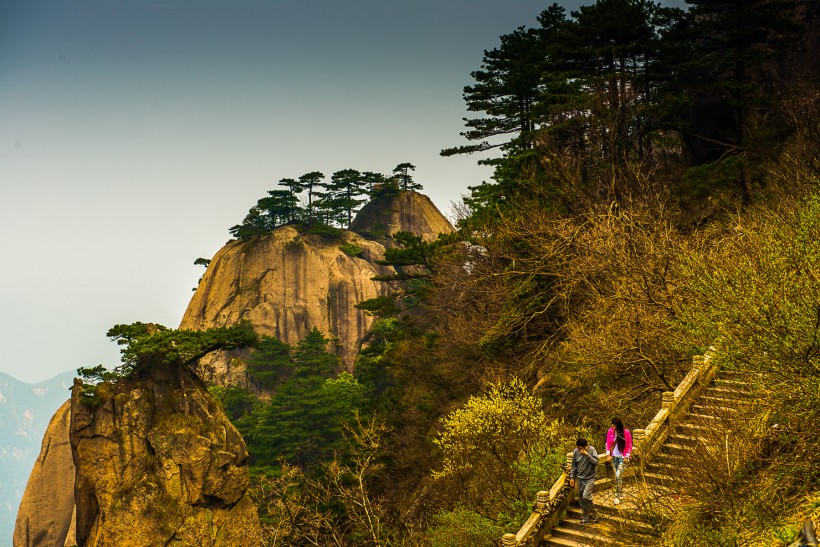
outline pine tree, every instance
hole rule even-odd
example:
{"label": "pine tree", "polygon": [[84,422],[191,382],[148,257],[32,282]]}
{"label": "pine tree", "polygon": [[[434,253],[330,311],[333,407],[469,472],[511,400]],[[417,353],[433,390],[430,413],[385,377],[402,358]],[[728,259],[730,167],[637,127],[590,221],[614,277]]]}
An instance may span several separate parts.
{"label": "pine tree", "polygon": [[464,99],[469,111],[485,113],[483,117],[463,118],[468,130],[460,134],[467,139],[478,143],[441,150],[441,155],[445,156],[486,151],[499,148],[505,151],[531,148],[537,123],[535,116],[535,105],[542,88],[541,78],[547,57],[541,31],[520,27],[512,33],[502,36],[500,46],[492,50],[485,50],[481,68],[471,73],[475,83],[464,88]]}
{"label": "pine tree", "polygon": [[762,121],[773,111],[778,82],[782,81],[780,63],[796,43],[798,36],[798,27],[792,19],[795,5],[794,0],[686,0],[691,5],[686,24],[675,34],[677,58],[673,58],[675,77],[668,86],[672,102],[682,106],[679,128],[683,131],[687,147],[696,163],[714,162],[718,160],[736,160],[738,190],[743,202],[748,203],[751,197],[751,178],[749,156],[773,145],[763,135],[772,125]]}
{"label": "pine tree", "polygon": [[395,180],[400,190],[406,191],[411,190],[421,190],[424,186],[414,181],[410,171],[414,171],[416,167],[410,163],[405,162],[397,165],[393,170]]}
{"label": "pine tree", "polygon": [[385,176],[380,173],[368,171],[362,172],[362,180],[366,188],[367,193],[372,195],[375,187],[384,184],[385,180]]}
{"label": "pine tree", "polygon": [[320,190],[317,189],[321,186],[321,182],[324,178],[324,174],[320,172],[317,171],[308,173],[300,176],[298,182],[303,191],[307,190],[308,198],[307,219],[309,225],[312,225],[314,219],[313,202],[315,194]]}
{"label": "pine tree", "polygon": [[291,217],[287,220],[290,222],[297,220],[301,209],[299,206],[299,202],[298,195],[305,189],[301,181],[290,178],[284,178],[279,180],[279,185],[286,187],[288,191],[291,195],[297,207],[293,210]]}
{"label": "pine tree", "polygon": [[292,370],[293,364],[290,354],[293,348],[289,345],[275,338],[269,337],[262,337],[255,350],[247,360],[248,375],[260,388],[273,389],[289,376]]}
{"label": "pine tree", "polygon": [[288,190],[271,190],[268,197],[260,199],[257,204],[257,208],[263,211],[268,218],[270,229],[286,224],[295,218],[298,207],[298,200],[296,196]]}
{"label": "pine tree", "polygon": [[566,114],[581,121],[583,136],[578,150],[583,158],[585,177],[590,166],[603,165],[607,174],[599,178],[608,184],[594,191],[607,201],[620,200],[626,189],[621,181],[624,165],[632,158],[642,159],[648,149],[651,124],[647,114],[650,104],[654,76],[652,72],[660,55],[661,33],[672,21],[672,16],[679,12],[664,10],[655,2],[644,0],[598,0],[595,4],[581,7],[579,11],[573,11],[571,20],[563,28],[561,46],[553,48],[553,55],[562,67],[559,76],[575,71],[574,77],[581,85],[584,92],[578,95],[573,110],[578,114]]}
{"label": "pine tree", "polygon": [[354,169],[345,169],[333,173],[330,182],[325,186],[332,197],[334,204],[335,219],[341,226],[348,226],[352,221],[354,213],[359,205],[366,201],[358,198],[365,194],[366,190],[365,186],[367,182],[364,178],[363,174]]}
{"label": "pine tree", "polygon": [[339,368],[339,358],[334,354],[328,352],[327,347],[331,340],[327,338],[315,326],[295,348],[293,354],[295,376],[317,376],[328,377]]}
{"label": "pine tree", "polygon": [[251,208],[241,224],[231,227],[229,231],[235,237],[239,239],[245,239],[268,232],[271,228],[266,215],[259,207],[255,206]]}

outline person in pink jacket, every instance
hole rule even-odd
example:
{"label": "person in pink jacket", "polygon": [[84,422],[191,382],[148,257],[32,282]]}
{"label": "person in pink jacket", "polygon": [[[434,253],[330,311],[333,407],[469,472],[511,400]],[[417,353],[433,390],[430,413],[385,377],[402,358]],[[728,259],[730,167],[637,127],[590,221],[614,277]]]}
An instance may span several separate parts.
{"label": "person in pink jacket", "polygon": [[606,451],[607,461],[611,461],[615,473],[616,483],[616,492],[614,500],[615,505],[620,504],[622,496],[622,475],[631,456],[632,448],[632,436],[630,431],[624,427],[623,423],[617,416],[611,420],[612,427],[608,430],[606,440]]}

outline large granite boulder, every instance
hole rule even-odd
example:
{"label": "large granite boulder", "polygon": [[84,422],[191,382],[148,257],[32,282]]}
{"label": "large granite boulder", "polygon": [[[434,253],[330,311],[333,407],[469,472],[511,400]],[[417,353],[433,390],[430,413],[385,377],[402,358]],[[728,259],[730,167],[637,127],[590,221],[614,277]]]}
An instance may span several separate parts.
{"label": "large granite boulder", "polygon": [[[383,256],[384,249],[380,244],[366,240],[350,232],[344,232],[341,238],[302,234],[292,227],[284,226],[264,235],[250,239],[230,242],[217,253],[211,261],[182,319],[180,329],[200,330],[236,324],[243,320],[249,321],[257,333],[270,336],[292,345],[302,340],[313,327],[338,340],[336,350],[349,370],[353,362],[374,319],[355,307],[359,302],[386,294],[387,286],[371,278],[391,271],[374,263]],[[231,353],[203,361],[204,367],[198,372],[210,383],[234,383],[235,368],[231,363],[239,353]],[[361,253],[354,256],[340,249],[344,245],[361,249]]]}
{"label": "large granite boulder", "polygon": [[[427,196],[413,191],[406,191],[398,194],[378,198],[363,206],[350,226],[350,230],[370,238],[376,238],[380,240],[385,236],[391,236],[400,231],[407,232],[422,236],[427,241],[434,240],[440,234],[445,234],[453,232],[454,228],[444,215],[440,212]],[[387,237],[387,245],[391,245]]]}
{"label": "large granite boulder", "polygon": [[[432,241],[441,233],[450,233],[454,228],[425,195],[409,191],[376,199],[363,207],[347,230],[338,237],[301,234],[292,226],[281,227],[266,235],[230,242],[213,257],[184,315],[179,328],[197,330],[233,325],[243,320],[249,321],[257,333],[273,337],[294,346],[314,327],[336,341],[335,350],[348,370],[352,370],[355,359],[371,330],[374,318],[355,307],[359,303],[388,293],[390,287],[372,277],[392,273],[393,269],[377,264],[393,241],[389,236],[399,231],[409,231]],[[248,351],[216,352],[201,362],[197,372],[208,384],[249,386],[244,365]],[[353,247],[362,251],[354,256],[349,253]]]}
{"label": "large granite boulder", "polygon": [[257,512],[248,495],[249,477],[245,442],[201,381],[185,367],[155,365],[135,378],[120,381],[115,387],[107,386],[90,400],[83,396],[79,379],[72,392],[70,438],[76,473],[74,496],[76,504],[76,538],[78,544],[86,547],[179,545],[184,546],[245,547],[259,544],[260,531]]}
{"label": "large granite boulder", "polygon": [[49,423],[43,438],[40,453],[31,472],[18,512],[13,538],[13,547],[72,546],[76,544],[73,525],[74,503],[74,482],[75,472],[69,437],[71,401],[69,400],[60,407]]}

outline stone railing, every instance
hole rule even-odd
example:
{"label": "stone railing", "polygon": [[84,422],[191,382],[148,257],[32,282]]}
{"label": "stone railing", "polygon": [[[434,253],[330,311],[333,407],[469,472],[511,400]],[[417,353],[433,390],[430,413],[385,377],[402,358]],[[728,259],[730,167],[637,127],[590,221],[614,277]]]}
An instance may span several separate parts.
{"label": "stone railing", "polygon": [[[538,491],[532,514],[516,534],[505,534],[501,541],[501,546],[537,546],[546,535],[555,525],[575,497],[575,489],[570,486],[569,475],[573,452],[568,452],[562,473],[553,485],[549,491]],[[611,486],[611,478],[603,478],[595,481],[596,488],[606,488]],[[600,453],[598,476],[602,475],[601,469],[606,463],[606,458]]]}
{"label": "stone railing", "polygon": [[[704,356],[693,356],[692,369],[673,391],[663,393],[662,407],[645,429],[632,430],[634,443],[633,456],[639,460],[640,466],[631,466],[627,469],[626,476],[634,475],[636,470],[651,459],[674,428],[676,421],[686,414],[691,403],[697,398],[714,377],[718,367],[712,358],[715,349],[710,347]],[[575,490],[569,484],[569,473],[572,455],[570,451],[564,466],[564,470],[549,491],[539,491],[531,515],[516,534],[509,533],[504,535],[500,544],[505,547],[536,547],[555,525],[575,497]],[[605,478],[596,481],[596,488],[607,488],[612,479]],[[607,459],[602,456],[599,460],[599,468],[605,465]]]}
{"label": "stone railing", "polygon": [[572,456],[571,451],[567,456],[562,473],[549,491],[539,491],[533,508],[533,512],[517,534],[508,533],[504,535],[501,542],[501,546],[536,546],[553,527],[574,498],[575,491],[569,484],[569,474]]}
{"label": "stone railing", "polygon": [[[713,358],[714,348],[710,347],[704,355],[693,356],[691,370],[678,385],[674,391],[663,392],[661,408],[645,429],[636,429],[632,431],[634,444],[633,455],[640,465],[650,461],[663,444],[669,435],[673,431],[677,421],[686,415],[692,402],[698,398],[702,392],[711,382],[718,370],[717,364]],[[640,466],[633,466],[626,475],[635,474]]]}

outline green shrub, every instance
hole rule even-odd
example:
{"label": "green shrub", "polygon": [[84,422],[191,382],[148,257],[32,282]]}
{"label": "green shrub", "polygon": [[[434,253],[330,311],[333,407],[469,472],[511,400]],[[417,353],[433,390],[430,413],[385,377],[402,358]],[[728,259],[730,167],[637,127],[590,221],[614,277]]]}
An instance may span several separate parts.
{"label": "green shrub", "polygon": [[363,249],[351,242],[345,242],[338,248],[346,254],[353,257],[362,257]]}
{"label": "green shrub", "polygon": [[308,233],[319,236],[327,238],[338,238],[342,236],[343,230],[326,224],[317,222],[308,229]]}
{"label": "green shrub", "polygon": [[300,235],[296,235],[292,240],[286,243],[285,248],[288,250],[296,250],[304,248],[304,242]]}
{"label": "green shrub", "polygon": [[428,530],[428,539],[433,547],[461,547],[466,545],[475,546],[495,546],[506,531],[498,523],[467,508],[460,506],[453,510],[439,513],[433,516],[432,524]]}

